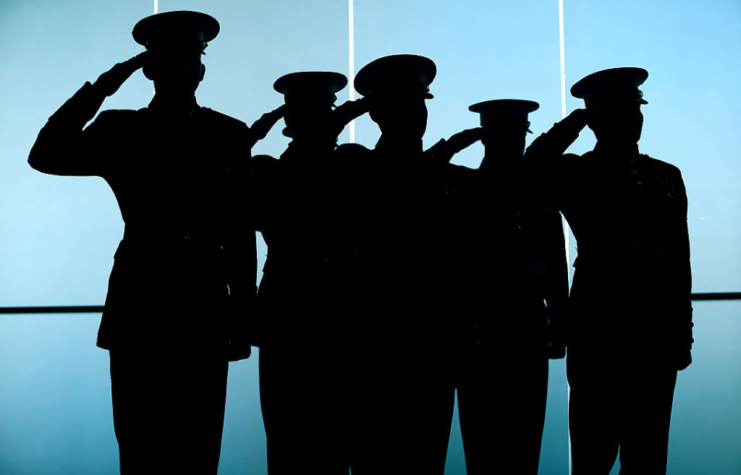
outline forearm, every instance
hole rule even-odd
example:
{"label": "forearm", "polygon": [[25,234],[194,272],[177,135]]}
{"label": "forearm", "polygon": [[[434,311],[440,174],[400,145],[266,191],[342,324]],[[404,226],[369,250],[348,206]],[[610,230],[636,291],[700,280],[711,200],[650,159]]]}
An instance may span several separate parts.
{"label": "forearm", "polygon": [[549,131],[536,138],[528,148],[525,154],[525,158],[532,160],[548,160],[549,158],[563,155],[569,147],[579,136],[581,131],[586,126],[586,120],[585,115],[576,111],[567,117],[554,125]]}
{"label": "forearm", "polygon": [[105,96],[88,82],[56,112],[51,116],[41,131],[29,155],[29,163],[31,167],[44,173],[59,175],[88,175],[95,174],[88,168],[88,148],[85,143],[83,128],[95,115],[101,107]]}

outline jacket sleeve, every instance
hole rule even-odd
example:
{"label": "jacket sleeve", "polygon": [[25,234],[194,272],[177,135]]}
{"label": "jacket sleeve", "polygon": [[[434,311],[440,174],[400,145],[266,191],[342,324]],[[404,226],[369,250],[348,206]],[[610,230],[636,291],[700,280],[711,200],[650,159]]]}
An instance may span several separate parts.
{"label": "jacket sleeve", "polygon": [[685,186],[680,172],[677,168],[673,179],[674,185],[673,199],[677,201],[677,215],[673,217],[673,227],[670,231],[670,242],[671,274],[673,278],[671,284],[673,298],[676,305],[676,318],[673,330],[677,345],[682,348],[691,349],[693,341],[693,331],[691,293],[692,282],[690,258],[690,248],[687,216],[688,202]]}
{"label": "jacket sleeve", "polygon": [[546,245],[546,302],[548,310],[549,332],[552,342],[562,344],[566,343],[568,323],[568,303],[569,299],[568,266],[566,255],[564,231],[560,213],[552,210],[547,214],[546,229],[543,237]]}
{"label": "jacket sleeve", "polygon": [[83,131],[85,124],[91,120],[101,107],[105,97],[88,81],[81,89],[51,116],[40,132],[29,154],[29,163],[32,168],[47,174],[70,176],[102,176],[104,172],[101,153],[108,144],[104,133],[110,130],[110,115],[105,112],[100,115],[96,121]]}

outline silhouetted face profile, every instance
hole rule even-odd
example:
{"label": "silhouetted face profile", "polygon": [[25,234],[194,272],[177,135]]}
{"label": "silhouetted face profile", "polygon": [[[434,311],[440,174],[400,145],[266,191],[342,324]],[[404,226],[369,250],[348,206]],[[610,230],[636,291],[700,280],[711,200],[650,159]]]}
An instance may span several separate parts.
{"label": "silhouetted face profile", "polygon": [[400,88],[392,90],[375,92],[371,99],[369,114],[372,120],[378,124],[382,134],[388,137],[411,140],[421,140],[426,130],[428,114],[424,96],[417,90],[407,90]]}
{"label": "silhouetted face profile", "polygon": [[436,66],[430,59],[415,55],[402,54],[383,57],[368,64],[359,71],[355,80],[355,88],[360,94],[369,98],[369,114],[372,120],[378,124],[384,139],[388,142],[411,142],[421,140],[426,130],[428,114],[425,100],[434,98],[429,92],[429,86],[436,76]]}
{"label": "silhouetted face profile", "polygon": [[132,33],[136,42],[146,47],[148,54],[143,69],[144,75],[155,83],[155,90],[158,95],[175,97],[186,96],[193,96],[205,74],[205,67],[202,63],[201,56],[210,41],[218,35],[220,27],[217,21],[212,17],[203,13],[186,11],[176,11],[157,14],[145,18],[136,24]]}
{"label": "silhouetted face profile", "polygon": [[498,160],[513,160],[524,156],[526,135],[529,131],[529,114],[539,108],[539,104],[533,101],[514,99],[499,99],[478,103],[470,106],[468,110],[480,114],[480,123],[483,128],[484,134],[482,142],[486,150],[485,158],[489,158],[481,164],[485,168],[491,165],[491,158]]}
{"label": "silhouetted face profile", "polygon": [[344,75],[334,72],[309,71],[285,74],[274,83],[274,90],[284,95],[285,105],[283,109],[283,115],[286,126],[284,130],[284,135],[303,142],[320,143],[327,144],[336,140],[341,128],[337,128],[334,123],[333,110],[334,104],[337,98],[336,93],[343,89],[347,83],[347,79]]}
{"label": "silhouetted face profile", "polygon": [[314,138],[323,138],[326,134],[326,130],[332,119],[332,110],[333,97],[307,97],[291,98],[289,97],[285,107],[285,112],[284,119],[287,127],[290,131],[291,137],[295,139],[310,140]]}
{"label": "silhouetted face profile", "polygon": [[640,140],[643,122],[643,116],[640,109],[641,104],[647,104],[639,87],[648,78],[648,73],[645,69],[633,67],[623,67],[603,70],[591,74],[583,78],[571,87],[571,92],[574,97],[584,99],[587,111],[589,112],[587,124],[600,142],[629,145],[635,144]]}
{"label": "silhouetted face profile", "polygon": [[205,74],[205,67],[201,61],[202,51],[196,48],[178,48],[174,47],[166,48],[151,48],[151,53],[144,68],[144,75],[154,82],[156,92],[171,93],[179,95],[190,95],[194,94]]}
{"label": "silhouetted face profile", "polygon": [[593,104],[587,106],[589,113],[588,126],[595,134],[598,141],[613,143],[636,143],[640,140],[643,122],[643,117],[638,100],[630,97],[616,97]]}
{"label": "silhouetted face profile", "polygon": [[487,156],[500,157],[504,159],[515,159],[524,156],[526,140],[527,128],[510,122],[502,122],[485,127],[482,143],[485,147]]}

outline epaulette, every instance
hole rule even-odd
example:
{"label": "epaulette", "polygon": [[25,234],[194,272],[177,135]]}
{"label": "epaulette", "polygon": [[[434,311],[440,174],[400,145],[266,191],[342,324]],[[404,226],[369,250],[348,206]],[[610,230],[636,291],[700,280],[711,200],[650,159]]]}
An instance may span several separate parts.
{"label": "epaulette", "polygon": [[679,168],[674,165],[667,162],[661,161],[663,160],[656,159],[645,154],[641,154],[641,158],[649,160],[658,167],[667,169],[667,171],[676,173],[680,172]]}

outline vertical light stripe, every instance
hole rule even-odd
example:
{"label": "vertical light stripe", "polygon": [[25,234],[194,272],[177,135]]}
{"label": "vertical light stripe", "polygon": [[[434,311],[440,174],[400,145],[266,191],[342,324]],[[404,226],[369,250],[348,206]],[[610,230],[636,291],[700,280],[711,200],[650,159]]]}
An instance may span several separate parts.
{"label": "vertical light stripe", "polygon": [[[559,30],[560,52],[560,69],[561,91],[561,105],[562,119],[566,117],[566,93],[565,70],[565,51],[564,28],[564,19],[563,0],[559,0]],[[565,240],[567,269],[570,285],[571,281],[570,250],[570,229],[568,223],[563,218]],[[571,451],[570,428],[569,426],[568,435],[569,463],[569,474],[573,472]],[[567,382],[568,393],[566,401],[570,401],[570,386]],[[567,403],[567,422],[569,411],[568,402]]]}
{"label": "vertical light stripe", "polygon": [[[355,97],[354,92],[354,75],[355,77],[354,66],[354,0],[349,0],[349,79],[349,100],[354,100]],[[352,120],[349,125],[350,143],[355,143],[355,120]]]}
{"label": "vertical light stripe", "polygon": [[564,28],[563,0],[559,0],[559,28],[560,50],[560,67],[561,89],[562,118],[566,118],[566,98],[565,75],[565,51]]}
{"label": "vertical light stripe", "polygon": [[[566,92],[565,69],[565,51],[564,28],[564,19],[563,0],[559,0],[559,30],[560,52],[560,69],[561,91],[561,105],[562,119],[566,117]],[[570,263],[570,232],[568,224],[564,219],[566,255],[567,263]],[[571,280],[571,268],[569,265],[569,283]]]}
{"label": "vertical light stripe", "polygon": [[[158,0],[154,0],[154,14],[158,14]],[[153,97],[156,93],[156,90],[154,84],[153,85]]]}

